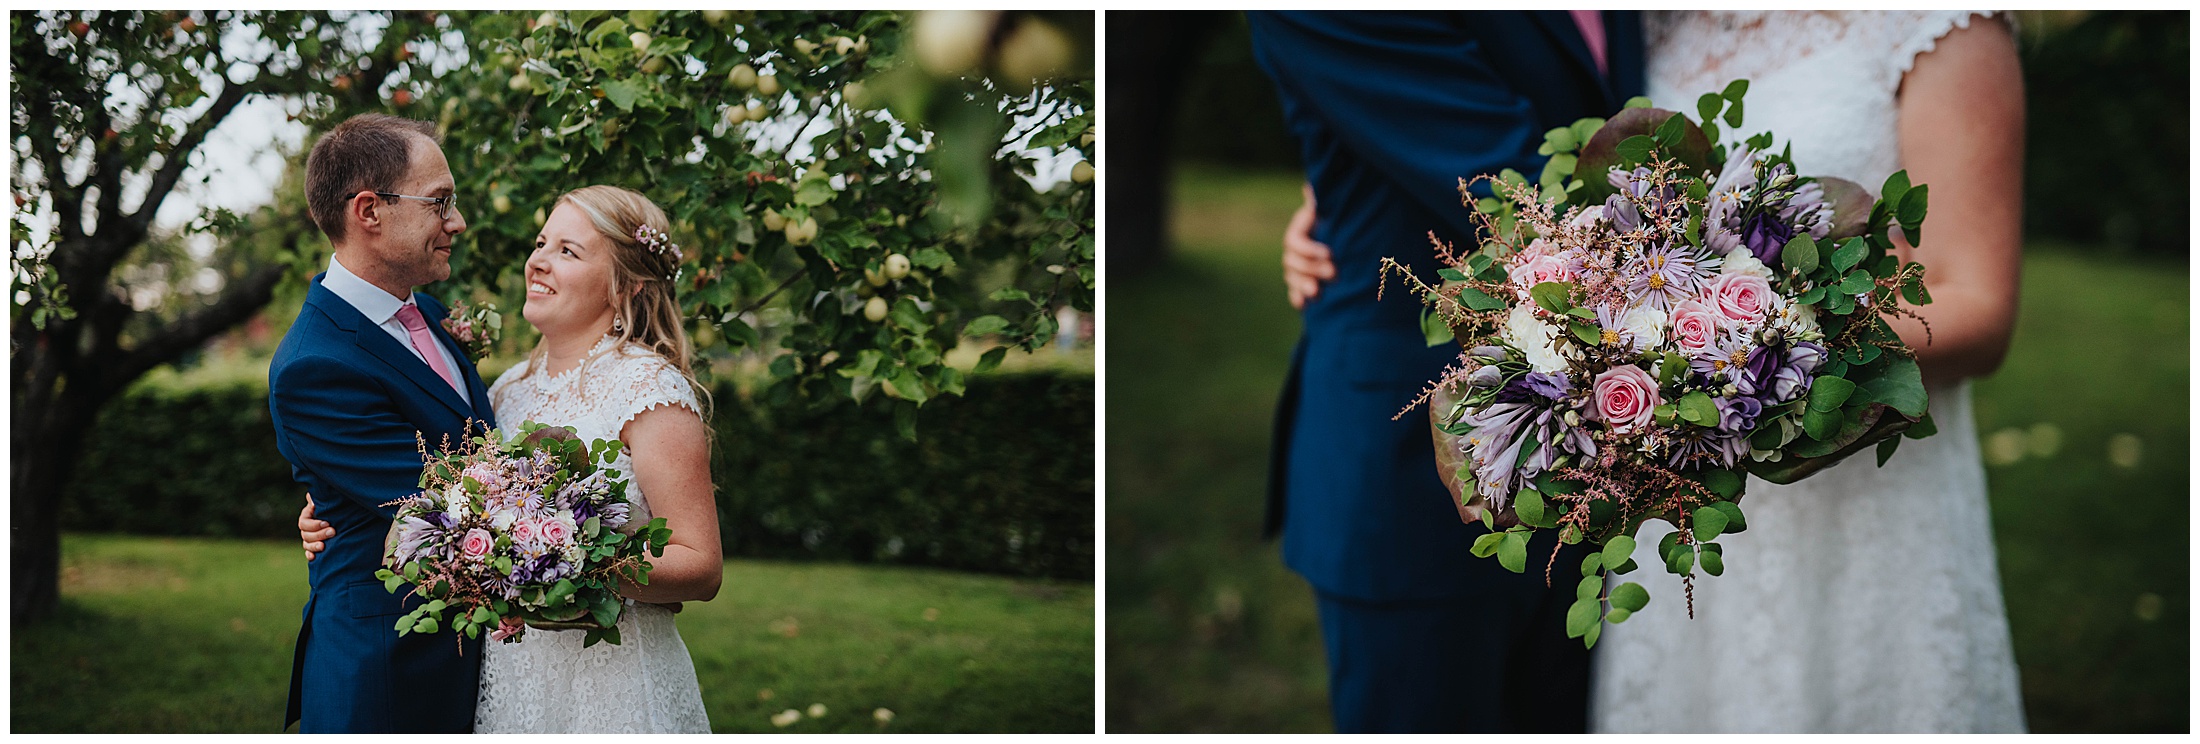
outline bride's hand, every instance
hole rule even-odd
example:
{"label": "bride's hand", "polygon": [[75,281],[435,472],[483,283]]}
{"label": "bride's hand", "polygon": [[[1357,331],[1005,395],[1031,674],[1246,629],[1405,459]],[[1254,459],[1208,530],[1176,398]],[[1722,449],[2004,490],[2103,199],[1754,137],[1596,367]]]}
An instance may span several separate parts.
{"label": "bride's hand", "polygon": [[1310,185],[1302,184],[1303,205],[1293,214],[1283,237],[1284,251],[1282,261],[1289,299],[1294,309],[1304,309],[1305,305],[1317,296],[1323,283],[1336,277],[1328,246],[1313,239],[1312,233],[1316,220],[1315,198]]}
{"label": "bride's hand", "polygon": [[310,493],[306,493],[306,506],[301,511],[298,522],[302,544],[309,562],[315,558],[316,554],[324,550],[324,541],[333,537],[336,532],[328,522],[314,518],[314,504]]}

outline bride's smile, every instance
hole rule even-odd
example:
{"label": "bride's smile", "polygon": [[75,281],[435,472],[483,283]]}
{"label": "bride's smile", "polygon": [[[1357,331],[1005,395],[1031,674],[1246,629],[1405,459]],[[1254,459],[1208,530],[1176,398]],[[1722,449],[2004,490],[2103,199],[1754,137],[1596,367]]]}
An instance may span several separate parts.
{"label": "bride's smile", "polygon": [[612,329],[615,310],[612,298],[615,269],[612,254],[615,246],[591,225],[585,212],[569,204],[561,204],[548,217],[526,262],[527,290],[522,315],[546,337],[569,337],[593,341]]}

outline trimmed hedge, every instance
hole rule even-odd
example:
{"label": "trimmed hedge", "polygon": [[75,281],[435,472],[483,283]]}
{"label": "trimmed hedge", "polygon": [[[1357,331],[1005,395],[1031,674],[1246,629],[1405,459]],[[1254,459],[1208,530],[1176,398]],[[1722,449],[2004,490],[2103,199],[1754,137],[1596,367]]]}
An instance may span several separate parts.
{"label": "trimmed hedge", "polygon": [[[713,466],[725,553],[730,556],[908,564],[1089,581],[1094,575],[1095,392],[1092,377],[1049,374],[1001,374],[974,378],[964,399],[943,399],[919,411],[917,443],[898,437],[890,418],[847,402],[814,412],[744,400],[727,385],[717,391]],[[262,385],[243,383],[180,391],[142,385],[105,408],[63,502],[64,530],[159,535],[292,538],[303,493],[276,449]]]}

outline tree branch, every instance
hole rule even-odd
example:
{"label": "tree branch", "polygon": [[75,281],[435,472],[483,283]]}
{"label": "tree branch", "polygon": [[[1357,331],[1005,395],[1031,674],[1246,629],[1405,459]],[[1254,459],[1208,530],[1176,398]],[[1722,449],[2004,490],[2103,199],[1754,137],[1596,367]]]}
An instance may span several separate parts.
{"label": "tree branch", "polygon": [[288,267],[279,263],[262,267],[244,276],[231,278],[217,302],[187,314],[159,329],[135,348],[124,352],[119,362],[109,366],[100,383],[119,389],[160,364],[167,363],[248,319],[267,305],[273,297],[273,289],[285,275]]}
{"label": "tree branch", "polygon": [[168,152],[162,167],[154,176],[146,196],[137,211],[126,218],[137,234],[147,232],[162,203],[172,191],[188,166],[189,156],[202,143],[211,130],[220,124],[240,102],[258,91],[266,77],[264,64],[258,76],[245,83],[232,82],[223,74],[223,89],[209,109],[189,125],[184,135]]}

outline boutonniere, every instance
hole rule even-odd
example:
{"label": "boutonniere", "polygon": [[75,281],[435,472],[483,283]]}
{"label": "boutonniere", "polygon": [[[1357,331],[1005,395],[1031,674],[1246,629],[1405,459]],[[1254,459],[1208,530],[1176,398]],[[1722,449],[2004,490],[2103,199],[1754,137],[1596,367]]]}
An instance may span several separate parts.
{"label": "boutonniere", "polygon": [[501,338],[502,320],[495,306],[489,303],[471,304],[460,301],[451,303],[448,314],[440,323],[471,359],[478,360],[486,357],[495,347]]}

